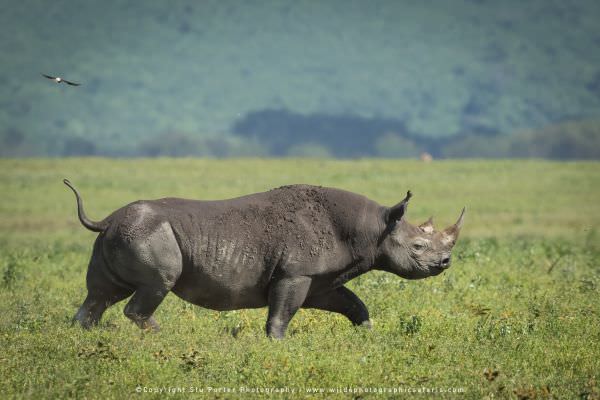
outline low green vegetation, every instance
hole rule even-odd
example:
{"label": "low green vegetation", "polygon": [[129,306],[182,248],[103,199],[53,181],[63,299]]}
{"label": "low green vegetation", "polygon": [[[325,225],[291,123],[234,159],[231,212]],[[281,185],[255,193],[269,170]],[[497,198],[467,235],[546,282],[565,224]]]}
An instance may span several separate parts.
{"label": "low green vegetation", "polygon": [[[296,392],[273,394],[277,398],[395,398],[394,390],[434,390],[440,398],[599,398],[598,365],[600,357],[600,249],[599,242],[600,163],[558,163],[534,161],[451,161],[427,163],[380,160],[336,161],[317,159],[262,160],[257,159],[213,160],[176,159],[134,160],[79,159],[0,160],[0,398],[129,398],[141,390],[140,398],[165,397],[144,391],[186,389],[173,397],[241,398],[241,387],[252,397],[267,397],[261,390],[277,388]],[[439,226],[454,222],[463,204],[468,206],[465,227],[456,249],[453,267],[438,277],[411,282],[389,274],[371,271],[348,284],[368,305],[374,324],[373,331],[354,327],[340,315],[303,309],[293,319],[285,341],[272,341],[264,337],[266,309],[219,312],[194,307],[170,294],[155,314],[163,329],[155,334],[140,331],[122,315],[123,302],[109,309],[98,328],[86,331],[70,326],[70,320],[85,296],[85,271],[95,235],[78,225],[74,196],[60,181],[66,176],[81,190],[89,216],[97,220],[116,208],[136,199],[172,196],[209,199],[227,198],[291,183],[310,183],[343,188],[361,193],[386,205],[399,201],[409,188],[414,192],[408,215],[411,222],[421,222],[433,213]]]}

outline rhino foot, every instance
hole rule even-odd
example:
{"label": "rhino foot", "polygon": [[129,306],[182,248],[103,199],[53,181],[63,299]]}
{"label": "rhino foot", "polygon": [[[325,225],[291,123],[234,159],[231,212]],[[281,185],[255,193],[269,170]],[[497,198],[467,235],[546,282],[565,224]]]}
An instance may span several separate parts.
{"label": "rhino foot", "polygon": [[363,328],[370,330],[372,330],[372,322],[369,318],[369,320],[366,320],[359,324],[360,327]]}

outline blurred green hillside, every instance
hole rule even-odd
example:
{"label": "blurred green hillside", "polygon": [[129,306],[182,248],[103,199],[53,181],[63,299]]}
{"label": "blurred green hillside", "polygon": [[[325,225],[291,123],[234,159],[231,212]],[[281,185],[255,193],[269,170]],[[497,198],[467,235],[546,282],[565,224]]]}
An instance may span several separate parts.
{"label": "blurred green hillside", "polygon": [[[118,1],[27,0],[2,2],[0,16],[0,156],[56,155],[199,155],[222,156],[261,155],[410,156],[426,150],[438,156],[459,156],[473,154],[475,142],[541,128],[562,135],[555,125],[569,120],[593,125],[590,141],[578,146],[592,149],[600,140],[600,2],[594,0],[569,2],[543,0],[527,1],[290,1]],[[82,83],[82,87],[59,86],[41,77],[40,73],[54,74]],[[599,158],[598,154],[575,154],[575,158]]]}

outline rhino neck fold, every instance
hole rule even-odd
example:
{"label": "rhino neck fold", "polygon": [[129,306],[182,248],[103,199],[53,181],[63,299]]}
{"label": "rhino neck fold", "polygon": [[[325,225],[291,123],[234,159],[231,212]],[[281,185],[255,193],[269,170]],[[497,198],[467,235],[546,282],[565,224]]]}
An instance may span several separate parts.
{"label": "rhino neck fold", "polygon": [[356,227],[349,236],[348,241],[352,256],[353,264],[351,269],[356,271],[359,275],[375,268],[380,257],[379,243],[386,230],[385,217],[387,211],[387,207],[378,206],[373,209],[368,209],[359,216],[357,216]]}

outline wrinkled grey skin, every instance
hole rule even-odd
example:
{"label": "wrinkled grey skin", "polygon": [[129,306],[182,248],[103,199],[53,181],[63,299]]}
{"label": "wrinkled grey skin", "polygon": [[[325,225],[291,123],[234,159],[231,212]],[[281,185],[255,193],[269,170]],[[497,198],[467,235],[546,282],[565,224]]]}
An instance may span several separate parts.
{"label": "wrinkled grey skin", "polygon": [[76,194],[80,222],[87,228],[99,233],[94,245],[87,275],[88,295],[74,318],[85,328],[96,325],[107,307],[132,295],[124,310],[125,315],[141,328],[157,330],[158,326],[152,315],[169,291],[188,302],[215,310],[230,310],[268,306],[267,335],[274,338],[282,338],[291,319],[299,308],[313,308],[340,313],[356,325],[370,326],[369,313],[363,302],[344,285],[348,280],[374,269],[388,271],[408,279],[417,279],[440,274],[450,266],[450,255],[462,225],[464,210],[457,223],[443,231],[435,231],[431,219],[420,226],[412,226],[404,219],[410,192],[403,201],[392,207],[381,206],[363,196],[342,190],[304,185],[294,185],[228,200],[216,201],[200,201],[171,198],[135,202],[117,210],[100,222],[91,221],[85,215],[79,193],[66,179],[65,182]]}

